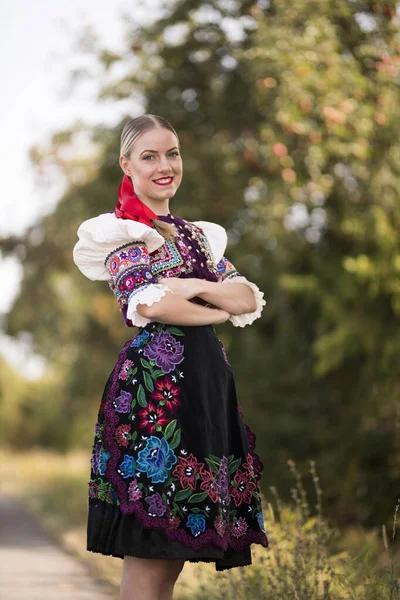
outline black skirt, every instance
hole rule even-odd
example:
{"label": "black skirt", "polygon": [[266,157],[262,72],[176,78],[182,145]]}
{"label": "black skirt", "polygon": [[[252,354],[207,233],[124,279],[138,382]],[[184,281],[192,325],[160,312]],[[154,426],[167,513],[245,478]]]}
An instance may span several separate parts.
{"label": "black skirt", "polygon": [[216,571],[251,564],[251,543],[268,546],[258,485],[264,466],[255,452],[255,436],[244,422],[242,410],[237,401],[234,379],[224,348],[212,326],[172,326],[160,323],[152,323],[139,329],[137,335],[126,343],[105,386],[95,428],[89,485],[87,547],[90,551],[122,558],[126,555],[147,558],[178,558],[191,561],[215,562]]}

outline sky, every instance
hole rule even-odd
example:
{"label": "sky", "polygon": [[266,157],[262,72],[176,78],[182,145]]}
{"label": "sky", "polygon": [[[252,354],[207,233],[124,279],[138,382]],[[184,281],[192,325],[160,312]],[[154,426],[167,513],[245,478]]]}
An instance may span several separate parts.
{"label": "sky", "polygon": [[[124,36],[130,19],[144,21],[153,18],[157,10],[157,0],[145,0],[140,8],[139,0],[58,0],[54,2],[47,0],[15,0],[0,4],[0,18],[2,25],[2,51],[0,55],[0,67],[3,83],[0,98],[0,129],[2,140],[0,167],[2,194],[0,201],[0,235],[21,234],[42,215],[51,212],[61,195],[61,189],[51,189],[45,192],[35,184],[35,173],[29,161],[29,147],[38,144],[44,145],[54,131],[66,128],[80,118],[87,123],[106,122],[110,125],[119,121],[122,111],[126,112],[126,104],[119,108],[95,101],[95,81],[72,90],[67,87],[72,68],[84,66],[90,57],[77,53],[76,44],[86,25],[91,27],[100,39],[102,47],[117,51],[124,49]],[[10,308],[19,288],[22,272],[21,267],[15,259],[0,257],[0,322]],[[26,376],[39,376],[44,364],[39,358],[30,356],[28,338],[22,338],[19,344],[4,335],[0,335],[0,351],[11,364],[19,364],[23,355],[26,366]]]}

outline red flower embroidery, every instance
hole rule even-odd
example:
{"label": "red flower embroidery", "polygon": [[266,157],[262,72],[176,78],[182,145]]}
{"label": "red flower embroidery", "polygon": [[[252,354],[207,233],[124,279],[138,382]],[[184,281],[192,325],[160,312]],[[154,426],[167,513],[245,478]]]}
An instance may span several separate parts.
{"label": "red flower embroidery", "polygon": [[171,514],[169,518],[169,523],[171,528],[176,529],[178,528],[181,522],[181,520],[178,516],[174,515]]}
{"label": "red flower embroidery", "polygon": [[214,521],[214,526],[219,536],[223,537],[227,528],[227,521],[226,521],[220,517],[217,517]]}
{"label": "red flower embroidery", "polygon": [[229,525],[232,535],[237,538],[241,537],[246,531],[248,529],[248,525],[246,521],[243,517],[240,517],[236,522],[232,523]]}
{"label": "red flower embroidery", "polygon": [[189,486],[195,491],[196,485],[196,474],[200,473],[205,463],[200,463],[196,460],[198,459],[191,454],[187,457],[178,457],[178,462],[177,466],[173,469],[173,475],[176,475],[178,477],[183,488]]}
{"label": "red flower embroidery", "polygon": [[254,464],[253,456],[249,453],[248,452],[246,462],[242,465],[243,469],[247,471],[247,472],[251,478],[255,477]]}
{"label": "red flower embroidery", "polygon": [[131,429],[131,425],[121,425],[116,429],[115,436],[119,445],[122,446],[127,447],[129,443],[128,437],[127,437]]}
{"label": "red flower embroidery", "polygon": [[200,474],[202,481],[200,485],[200,489],[207,491],[210,498],[214,503],[220,500],[219,494],[215,480],[213,475],[211,471],[203,469]]}
{"label": "red flower embroidery", "polygon": [[132,501],[136,501],[140,499],[142,496],[142,492],[138,486],[137,481],[135,478],[130,484],[128,490],[129,499]]}
{"label": "red flower embroidery", "polygon": [[249,479],[249,474],[241,469],[238,469],[234,477],[235,485],[230,487],[230,494],[234,501],[237,508],[243,501],[248,504],[251,502],[252,492],[256,487],[255,483],[251,482]]}
{"label": "red flower embroidery", "polygon": [[174,411],[180,404],[179,398],[180,392],[180,388],[174,385],[168,375],[161,380],[155,382],[155,391],[150,395],[154,400],[161,401],[165,400],[165,406],[170,412],[174,412]]}
{"label": "red flower embroidery", "polygon": [[153,434],[156,432],[156,425],[165,426],[169,421],[166,417],[165,412],[162,407],[158,407],[154,406],[150,401],[146,407],[138,411],[138,415],[141,420],[139,426],[142,428],[147,429],[148,433]]}

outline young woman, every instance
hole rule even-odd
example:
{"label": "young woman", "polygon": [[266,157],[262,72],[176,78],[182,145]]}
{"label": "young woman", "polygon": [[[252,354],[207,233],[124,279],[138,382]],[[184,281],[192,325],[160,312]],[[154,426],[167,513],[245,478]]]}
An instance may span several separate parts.
{"label": "young woman", "polygon": [[87,550],[124,558],[120,600],[170,600],[173,596],[173,588],[185,560],[214,562],[217,571],[252,564],[250,544],[257,543],[267,547],[258,483],[264,466],[255,452],[255,436],[244,422],[241,408],[237,401],[233,374],[223,346],[213,326],[228,320],[235,326],[247,326],[260,316],[265,301],[258,287],[239,274],[224,255],[228,235],[221,225],[205,221],[190,222],[170,213],[169,201],[175,194],[182,180],[182,161],[177,133],[164,118],[149,114],[127,121],[121,136],[120,165],[124,173],[115,210],[92,218],[81,224],[73,254],[74,261],[83,274],[91,280],[106,280],[117,298],[125,324],[139,328],[135,336],[125,344],[106,383],[96,422],[91,462],[87,539]]}

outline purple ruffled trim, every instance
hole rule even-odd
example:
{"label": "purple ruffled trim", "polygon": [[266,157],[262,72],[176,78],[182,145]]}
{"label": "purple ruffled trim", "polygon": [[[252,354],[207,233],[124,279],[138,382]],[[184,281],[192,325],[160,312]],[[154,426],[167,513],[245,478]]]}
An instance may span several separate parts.
{"label": "purple ruffled trim", "polygon": [[112,403],[115,398],[119,387],[118,376],[121,367],[126,357],[131,341],[130,339],[120,352],[112,378],[112,383],[108,392],[104,410],[106,421],[103,433],[104,446],[111,454],[107,464],[105,476],[115,488],[120,504],[120,510],[123,515],[134,513],[146,528],[162,528],[169,539],[178,541],[195,550],[201,550],[205,545],[214,544],[226,551],[229,546],[235,551],[240,552],[253,542],[268,548],[268,541],[265,533],[252,530],[246,533],[239,539],[234,539],[227,528],[223,537],[210,529],[201,534],[199,538],[193,538],[184,531],[171,528],[168,518],[152,517],[147,514],[140,501],[132,502],[127,501],[127,492],[125,484],[118,475],[117,470],[118,461],[121,454],[113,435],[119,420],[113,408]]}

